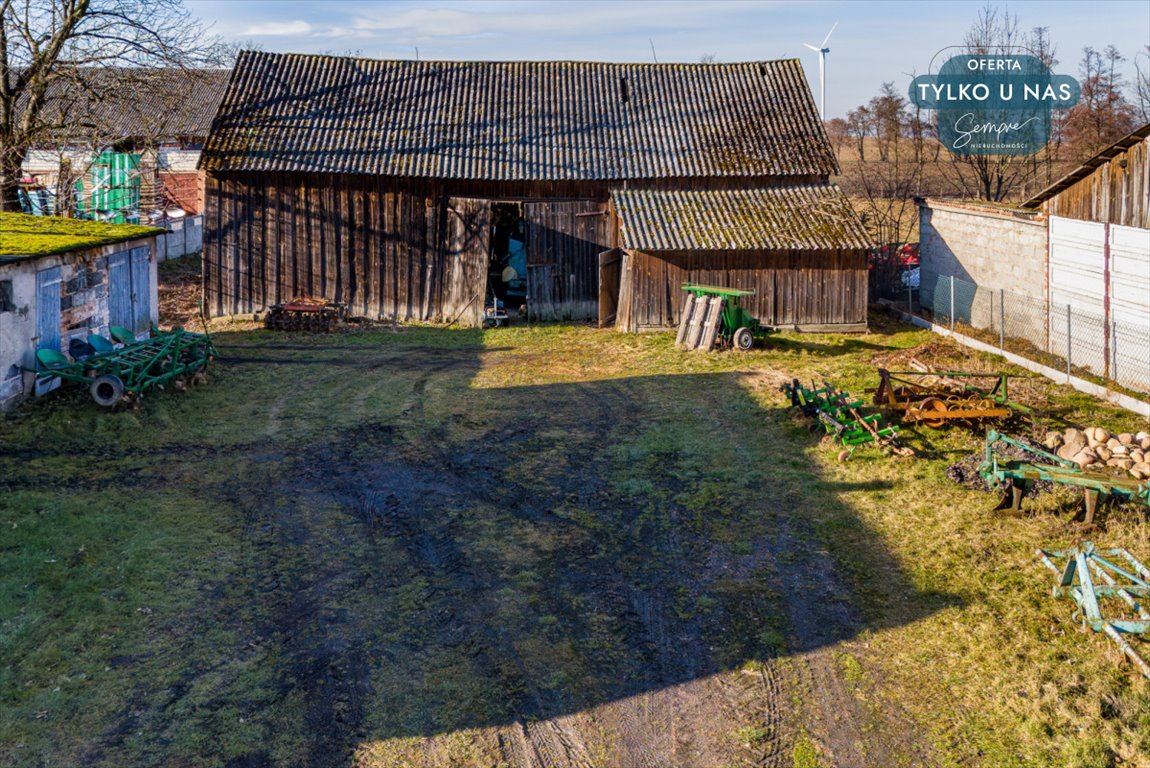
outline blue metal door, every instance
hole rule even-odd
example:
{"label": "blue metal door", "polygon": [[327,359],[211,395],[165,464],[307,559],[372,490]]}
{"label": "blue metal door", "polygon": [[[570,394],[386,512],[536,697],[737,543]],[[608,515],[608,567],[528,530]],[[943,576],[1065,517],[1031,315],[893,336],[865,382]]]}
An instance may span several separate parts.
{"label": "blue metal door", "polygon": [[109,324],[122,327],[134,331],[134,315],[132,303],[132,277],[129,252],[123,251],[110,255],[109,260]]}
{"label": "blue metal door", "polygon": [[134,333],[146,332],[150,329],[151,317],[151,305],[149,247],[134,248],[130,253],[132,296],[132,310],[133,323],[130,327]]}
{"label": "blue metal door", "polygon": [[61,351],[61,268],[56,267],[37,271],[36,312],[37,349],[49,349]]}

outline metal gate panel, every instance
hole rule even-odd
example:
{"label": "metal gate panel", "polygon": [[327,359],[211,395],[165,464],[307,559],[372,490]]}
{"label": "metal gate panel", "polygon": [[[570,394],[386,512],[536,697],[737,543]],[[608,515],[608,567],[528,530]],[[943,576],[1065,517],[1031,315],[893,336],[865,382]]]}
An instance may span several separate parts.
{"label": "metal gate panel", "polygon": [[62,352],[61,335],[61,270],[58,266],[36,272],[36,317],[37,349],[49,349]]}
{"label": "metal gate panel", "polygon": [[1054,217],[1050,218],[1050,258],[1049,263],[1050,301],[1055,312],[1069,304],[1077,310],[1103,316],[1105,288],[1104,277],[1105,243],[1105,224]]}
{"label": "metal gate panel", "polygon": [[[1070,356],[1076,366],[1088,367],[1101,376],[1106,370],[1107,349],[1104,330],[1105,298],[1106,224],[1055,217],[1051,217],[1049,225],[1049,303],[1050,353],[1063,357]],[[1068,306],[1071,317],[1069,328],[1067,321]]]}

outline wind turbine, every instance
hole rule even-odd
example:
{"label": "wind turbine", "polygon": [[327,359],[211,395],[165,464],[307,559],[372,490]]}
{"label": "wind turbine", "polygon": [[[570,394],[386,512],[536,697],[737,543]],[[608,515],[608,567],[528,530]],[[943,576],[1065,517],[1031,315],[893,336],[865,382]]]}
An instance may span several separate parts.
{"label": "wind turbine", "polygon": [[804,46],[815,52],[820,54],[819,66],[820,74],[820,118],[825,120],[825,65],[826,55],[830,50],[826,45],[831,35],[837,26],[837,20],[824,39],[819,47],[804,43]]}

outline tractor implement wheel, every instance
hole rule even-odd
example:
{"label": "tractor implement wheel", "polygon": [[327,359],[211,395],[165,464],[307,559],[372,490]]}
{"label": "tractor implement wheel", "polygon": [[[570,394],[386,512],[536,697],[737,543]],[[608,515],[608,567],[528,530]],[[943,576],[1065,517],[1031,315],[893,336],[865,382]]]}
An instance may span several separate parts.
{"label": "tractor implement wheel", "polygon": [[117,376],[110,374],[104,374],[95,378],[92,382],[89,389],[93,400],[102,407],[111,408],[120,402],[124,398],[125,387],[123,381]]}
{"label": "tractor implement wheel", "polygon": [[746,352],[752,349],[754,342],[754,337],[752,331],[746,327],[740,327],[732,334],[732,345],[737,351]]}
{"label": "tractor implement wheel", "polygon": [[949,410],[947,403],[941,399],[931,397],[921,402],[918,409],[918,419],[922,421],[925,426],[936,429],[943,427],[947,421],[943,415]]}

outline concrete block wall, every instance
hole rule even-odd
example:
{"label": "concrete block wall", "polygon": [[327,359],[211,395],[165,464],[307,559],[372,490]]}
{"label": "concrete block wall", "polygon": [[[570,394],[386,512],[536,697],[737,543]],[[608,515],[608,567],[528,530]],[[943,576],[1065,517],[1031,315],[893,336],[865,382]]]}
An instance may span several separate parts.
{"label": "concrete block wall", "polygon": [[[1040,304],[1045,301],[1046,287],[1045,269],[1047,236],[1046,221],[1037,215],[998,211],[972,204],[925,200],[920,203],[921,302],[925,306],[936,306],[934,293],[937,286],[947,291],[948,281],[938,279],[950,277],[978,286],[973,294],[960,283],[956,293],[956,316],[976,327],[993,328],[1000,322],[1000,289],[1005,289],[1008,305],[1012,294],[1034,300],[1034,335],[1045,333]],[[1031,304],[1017,300],[1007,307],[1007,322],[1016,326],[1016,334],[1029,337],[1027,314],[1019,304]],[[949,304],[949,296],[939,296],[944,305]],[[1010,317],[1014,308],[1016,317]]]}

